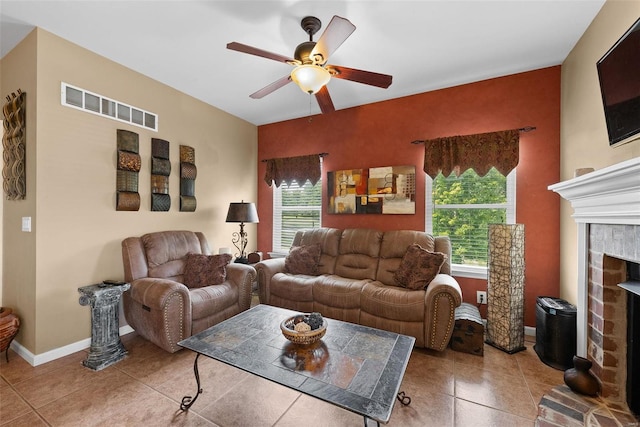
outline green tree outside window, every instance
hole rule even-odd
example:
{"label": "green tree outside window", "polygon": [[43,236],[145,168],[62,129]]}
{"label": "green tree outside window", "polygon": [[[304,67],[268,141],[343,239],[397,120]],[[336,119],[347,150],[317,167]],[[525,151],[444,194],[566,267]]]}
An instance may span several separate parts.
{"label": "green tree outside window", "polygon": [[488,224],[495,223],[505,223],[507,219],[507,178],[500,173],[493,167],[484,177],[478,176],[471,168],[458,177],[452,174],[447,178],[440,174],[433,181],[432,194],[433,202],[432,231],[434,236],[445,235],[450,237],[452,248],[452,263],[473,266],[487,266],[487,240]]}

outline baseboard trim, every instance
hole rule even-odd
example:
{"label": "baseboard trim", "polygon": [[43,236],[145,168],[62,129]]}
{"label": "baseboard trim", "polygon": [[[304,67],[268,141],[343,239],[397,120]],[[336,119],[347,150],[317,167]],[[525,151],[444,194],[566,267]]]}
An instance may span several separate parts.
{"label": "baseboard trim", "polygon": [[[18,342],[14,340],[11,344],[11,349],[13,350],[33,367],[61,358],[82,350],[89,348],[91,344],[91,337],[83,340],[36,355],[32,353]],[[126,325],[119,328],[119,335],[122,336],[130,333],[135,330],[128,325]]]}

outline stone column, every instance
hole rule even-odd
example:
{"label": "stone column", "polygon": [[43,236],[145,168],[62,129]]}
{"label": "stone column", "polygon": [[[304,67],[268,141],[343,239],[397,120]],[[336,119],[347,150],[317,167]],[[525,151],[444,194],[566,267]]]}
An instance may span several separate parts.
{"label": "stone column", "polygon": [[80,295],[79,301],[80,305],[91,305],[91,324],[92,334],[91,345],[88,357],[82,362],[84,366],[97,371],[105,368],[123,359],[126,355],[127,351],[120,340],[119,331],[119,304],[122,293],[130,288],[130,284],[126,283],[121,285],[110,285],[98,284],[77,288]]}

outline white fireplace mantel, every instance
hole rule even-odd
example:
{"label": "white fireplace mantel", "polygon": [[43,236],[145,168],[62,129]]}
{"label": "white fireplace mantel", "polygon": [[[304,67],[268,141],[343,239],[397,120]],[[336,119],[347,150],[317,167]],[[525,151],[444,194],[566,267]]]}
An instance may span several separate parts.
{"label": "white fireplace mantel", "polygon": [[588,256],[588,234],[589,224],[617,224],[640,225],[640,156],[578,177],[549,186],[548,188],[570,202],[574,210],[573,216],[578,226],[578,236],[577,249],[578,257],[577,310],[577,354],[586,358],[587,348]]}
{"label": "white fireplace mantel", "polygon": [[569,201],[574,209],[573,219],[579,223],[616,224],[640,224],[640,156],[566,181],[549,186],[549,189],[560,194],[563,198]]}

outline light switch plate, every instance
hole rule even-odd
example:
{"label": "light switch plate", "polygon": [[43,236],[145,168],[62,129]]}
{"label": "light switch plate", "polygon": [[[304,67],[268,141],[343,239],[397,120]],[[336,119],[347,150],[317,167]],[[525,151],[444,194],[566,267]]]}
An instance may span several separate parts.
{"label": "light switch plate", "polygon": [[31,217],[22,217],[22,231],[25,232],[31,232]]}

